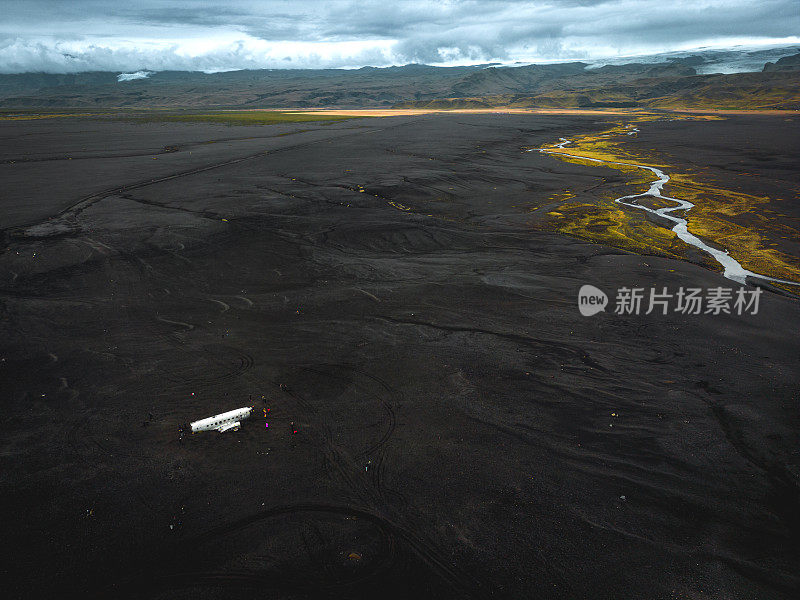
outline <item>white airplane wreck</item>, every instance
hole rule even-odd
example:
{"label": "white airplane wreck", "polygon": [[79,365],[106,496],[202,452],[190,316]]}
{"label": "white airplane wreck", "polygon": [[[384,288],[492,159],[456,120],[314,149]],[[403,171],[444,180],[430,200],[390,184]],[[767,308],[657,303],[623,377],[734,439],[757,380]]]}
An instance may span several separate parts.
{"label": "white airplane wreck", "polygon": [[216,430],[221,433],[231,430],[238,430],[242,421],[250,417],[254,407],[243,407],[190,423],[189,428],[192,434],[201,431],[207,431]]}

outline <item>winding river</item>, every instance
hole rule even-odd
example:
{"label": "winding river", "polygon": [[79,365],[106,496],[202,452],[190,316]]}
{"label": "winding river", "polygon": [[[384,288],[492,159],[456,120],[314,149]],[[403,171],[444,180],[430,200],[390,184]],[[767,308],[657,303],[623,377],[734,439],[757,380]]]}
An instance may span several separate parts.
{"label": "winding river", "polygon": [[[722,266],[724,277],[745,285],[748,277],[755,278],[766,281],[797,286],[800,283],[771,277],[747,270],[725,250],[720,250],[708,245],[688,230],[688,223],[686,219],[671,213],[686,210],[685,214],[696,205],[688,201],[663,195],[662,188],[670,179],[669,175],[657,168],[639,164],[604,160],[574,155],[562,149],[572,141],[566,138],[560,138],[560,142],[552,148],[542,148],[538,150],[544,154],[560,155],[572,158],[604,164],[632,167],[649,171],[656,177],[646,192],[619,197],[614,201],[626,206],[655,214],[673,223],[672,231],[683,241],[709,254]],[[636,203],[637,198],[652,197],[675,203],[675,205],[654,209]],[[638,129],[633,129],[628,135],[638,133]]]}

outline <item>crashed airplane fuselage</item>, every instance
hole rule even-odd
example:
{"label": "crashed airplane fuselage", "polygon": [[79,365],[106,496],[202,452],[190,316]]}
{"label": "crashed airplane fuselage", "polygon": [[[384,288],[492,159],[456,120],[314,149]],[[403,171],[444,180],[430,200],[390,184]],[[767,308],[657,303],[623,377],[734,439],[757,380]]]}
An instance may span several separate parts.
{"label": "crashed airplane fuselage", "polygon": [[192,433],[209,430],[218,430],[220,433],[231,430],[238,430],[243,420],[251,416],[253,407],[243,407],[190,423],[190,429]]}

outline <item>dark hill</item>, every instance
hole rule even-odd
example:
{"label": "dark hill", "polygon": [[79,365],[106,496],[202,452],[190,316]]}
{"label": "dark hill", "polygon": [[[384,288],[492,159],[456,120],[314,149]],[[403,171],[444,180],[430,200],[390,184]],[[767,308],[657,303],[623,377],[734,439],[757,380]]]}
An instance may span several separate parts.
{"label": "dark hill", "polygon": [[763,72],[789,71],[800,70],[800,51],[796,55],[788,56],[778,59],[775,63],[767,62],[763,68]]}

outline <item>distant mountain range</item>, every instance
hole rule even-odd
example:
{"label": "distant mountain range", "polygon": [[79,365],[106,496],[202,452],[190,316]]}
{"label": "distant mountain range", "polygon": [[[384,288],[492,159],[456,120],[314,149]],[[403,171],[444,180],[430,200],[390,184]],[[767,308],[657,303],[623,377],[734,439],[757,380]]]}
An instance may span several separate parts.
{"label": "distant mountain range", "polygon": [[[69,74],[26,73],[0,75],[0,107],[5,109],[218,108],[436,107],[441,108],[516,106],[521,107],[576,107],[721,108],[800,109],[800,54],[795,47],[765,52],[739,52],[746,60],[784,55],[776,61],[763,63],[757,72],[697,74],[720,62],[720,51],[683,55],[643,58],[640,62],[594,66],[583,62],[514,66],[482,65],[454,67],[438,67],[412,64],[398,67],[318,70],[252,70],[211,73],[180,71],[122,73],[96,72]],[[729,63],[737,58],[733,50],[724,54]]]}

